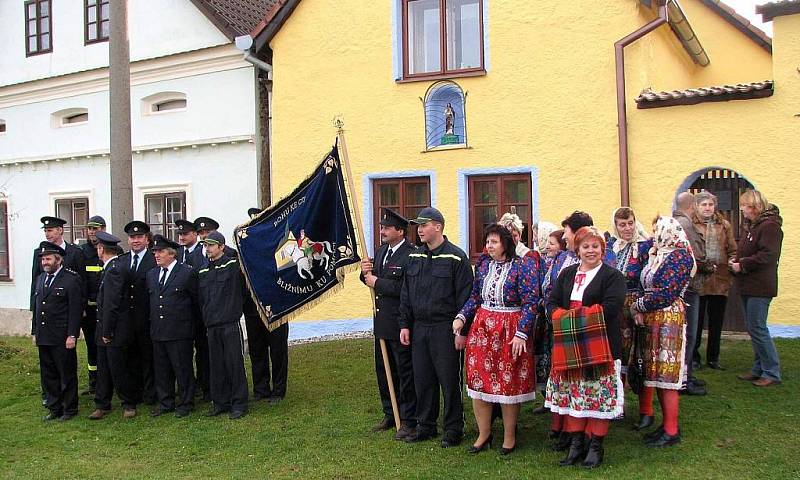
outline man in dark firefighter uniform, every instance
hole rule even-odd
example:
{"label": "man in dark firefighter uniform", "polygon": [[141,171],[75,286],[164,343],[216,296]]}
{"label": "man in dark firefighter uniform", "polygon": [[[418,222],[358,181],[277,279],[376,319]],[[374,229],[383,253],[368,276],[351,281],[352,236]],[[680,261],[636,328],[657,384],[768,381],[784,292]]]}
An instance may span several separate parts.
{"label": "man in dark firefighter uniform", "polygon": [[393,414],[388,383],[380,343],[381,339],[385,342],[400,417],[402,424],[394,437],[398,440],[403,440],[414,432],[416,427],[416,397],[412,362],[411,347],[400,343],[399,311],[400,295],[404,274],[408,264],[409,254],[415,252],[416,248],[405,240],[409,221],[390,209],[384,208],[381,216],[380,225],[381,246],[377,249],[374,259],[363,259],[361,267],[362,271],[361,280],[368,286],[374,289],[375,299],[374,326],[375,348],[375,369],[384,418],[374,427],[373,431],[386,430],[393,427],[395,422]]}
{"label": "man in dark firefighter uniform", "polygon": [[[210,401],[209,362],[208,343],[206,329],[201,316],[199,315],[195,318],[194,337],[193,341],[194,349],[193,358],[196,370],[195,386],[197,395],[202,395],[203,401]],[[178,232],[180,248],[177,259],[178,263],[185,263],[198,270],[204,267],[208,262],[194,222],[184,219],[179,219],[175,223]]]}
{"label": "man in dark firefighter uniform", "polygon": [[[66,252],[62,259],[62,265],[68,269],[78,273],[82,294],[83,301],[85,302],[86,295],[85,272],[85,263],[83,254],[81,248],[64,240],[64,227],[68,222],[60,218],[49,216],[45,216],[40,218],[45,240],[62,248]],[[42,271],[42,267],[38,252],[38,247],[33,252],[31,284],[30,293],[30,311],[34,313],[35,307],[34,300],[36,284],[35,283]],[[42,403],[45,407],[47,402],[44,384],[44,379],[42,378]]]}
{"label": "man in dark firefighter uniform", "polygon": [[123,252],[119,245],[120,239],[106,232],[96,232],[98,243],[97,249],[99,258],[103,261],[103,269],[97,297],[97,325],[96,332],[98,371],[95,398],[95,409],[89,417],[92,421],[102,419],[111,411],[114,390],[122,403],[124,419],[136,417],[136,406],[138,401],[129,376],[129,371],[127,363],[128,349],[131,339],[133,326],[131,321],[129,285],[127,276],[129,271],[124,265],[128,258],[118,256]]}
{"label": "man in dark firefighter uniform", "polygon": [[[177,258],[178,244],[160,235],[155,235],[152,247],[158,268],[151,269],[147,274],[146,282],[149,294],[149,312],[155,376],[155,386],[159,404],[150,414],[155,417],[174,410],[177,418],[186,416],[194,409],[194,383],[192,363],[192,345],[194,337],[195,320],[198,315],[198,282],[197,271],[187,264],[178,263]],[[177,381],[177,404],[175,387]]]}
{"label": "man in dark firefighter uniform", "polygon": [[119,258],[118,262],[120,266],[125,269],[128,282],[128,289],[131,326],[131,338],[128,359],[129,375],[136,400],[149,405],[155,404],[156,400],[152,359],[152,341],[150,337],[150,330],[146,280],[146,273],[156,266],[154,257],[150,249],[150,227],[142,221],[135,220],[130,222],[123,228],[128,237],[129,252]]}
{"label": "man in dark firefighter uniform", "polygon": [[211,393],[213,405],[207,415],[214,417],[228,411],[230,419],[237,419],[246,415],[248,406],[248,386],[244,364],[244,348],[240,321],[243,311],[243,298],[246,294],[243,277],[237,258],[224,255],[225,239],[221,233],[213,231],[203,240],[209,260],[208,264],[199,270],[199,285],[201,309],[209,340]]}
{"label": "man in dark firefighter uniform", "polygon": [[[277,404],[285,397],[287,387],[288,365],[288,340],[289,326],[287,322],[279,326],[273,331],[269,331],[262,320],[252,298],[249,294],[244,297],[244,314],[247,333],[248,353],[251,360],[253,380],[253,394],[255,400],[267,399],[270,404]],[[248,216],[254,217],[262,211],[257,208],[248,209]]]}
{"label": "man in dark firefighter uniform", "polygon": [[439,391],[441,387],[444,401],[443,435],[441,443],[442,448],[458,445],[463,438],[464,421],[461,394],[461,353],[467,337],[453,334],[452,321],[469,296],[472,286],[473,274],[468,256],[443,235],[444,217],[437,209],[428,207],[421,210],[416,218],[410,222],[417,225],[417,233],[425,246],[410,255],[401,292],[400,311],[400,342],[405,345],[412,345],[412,358],[417,400],[417,432],[406,438],[406,442],[416,442],[436,437],[436,424],[439,413]]}
{"label": "man in dark firefighter uniform", "polygon": [[44,419],[66,421],[74,417],[78,412],[78,392],[76,343],[83,309],[81,286],[78,274],[63,266],[63,259],[67,252],[60,246],[46,241],[40,244],[38,251],[43,271],[34,281],[34,299],[35,305],[31,333],[34,337],[38,348],[42,382],[47,398],[47,407],[50,412]]}
{"label": "man in dark firefighter uniform", "polygon": [[97,294],[99,287],[103,262],[98,258],[96,232],[106,230],[106,222],[102,216],[92,216],[87,223],[88,240],[86,244],[81,245],[85,261],[85,270],[87,301],[85,312],[81,322],[81,326],[87,350],[88,388],[83,394],[94,394],[96,386],[97,366],[97,349],[95,336],[97,304]]}

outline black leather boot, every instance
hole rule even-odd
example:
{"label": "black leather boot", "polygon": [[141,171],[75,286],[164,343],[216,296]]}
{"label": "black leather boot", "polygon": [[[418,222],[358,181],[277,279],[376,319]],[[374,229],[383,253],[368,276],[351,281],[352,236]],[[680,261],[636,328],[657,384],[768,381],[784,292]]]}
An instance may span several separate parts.
{"label": "black leather boot", "polygon": [[654,421],[654,416],[648,415],[640,415],[640,420],[638,424],[634,425],[633,430],[641,431],[646,429],[653,425]]}
{"label": "black leather boot", "polygon": [[580,462],[586,457],[586,438],[583,432],[570,433],[571,437],[570,447],[567,456],[559,462],[559,466],[569,466]]}
{"label": "black leather boot", "polygon": [[560,431],[557,440],[551,447],[553,451],[564,451],[568,449],[570,445],[572,435],[568,432]]}
{"label": "black leather boot", "polygon": [[589,469],[599,467],[602,463],[604,454],[603,443],[604,437],[595,436],[593,435],[589,443],[588,452],[584,461],[583,462],[583,466]]}

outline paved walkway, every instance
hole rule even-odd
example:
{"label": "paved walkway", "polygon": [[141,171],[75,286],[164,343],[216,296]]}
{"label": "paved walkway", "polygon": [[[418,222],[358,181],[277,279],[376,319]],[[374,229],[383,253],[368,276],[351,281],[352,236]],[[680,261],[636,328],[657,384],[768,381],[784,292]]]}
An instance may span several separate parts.
{"label": "paved walkway", "polygon": [[[323,340],[345,338],[356,336],[370,336],[372,328],[372,319],[368,318],[356,318],[358,319],[314,321],[302,321],[290,322],[289,342],[294,343],[304,343],[318,339]],[[800,326],[782,325],[769,325],[772,336],[783,338],[800,338]],[[729,338],[737,338],[748,339],[747,334],[741,332],[731,333]]]}

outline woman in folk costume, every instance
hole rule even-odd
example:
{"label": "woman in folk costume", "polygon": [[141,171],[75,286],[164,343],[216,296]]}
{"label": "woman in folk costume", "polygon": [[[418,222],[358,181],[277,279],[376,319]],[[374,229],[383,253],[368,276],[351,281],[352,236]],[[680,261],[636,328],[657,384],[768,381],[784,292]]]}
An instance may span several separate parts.
{"label": "woman in folk costume", "polygon": [[[643,292],[640,281],[641,273],[649,258],[649,251],[652,246],[652,240],[640,222],[636,219],[634,211],[628,207],[621,207],[614,210],[612,216],[613,234],[609,241],[610,246],[616,257],[616,268],[626,277],[627,291],[621,324],[621,331],[623,355],[623,381],[633,344],[634,319],[630,313],[630,307],[633,303]],[[654,422],[653,399],[655,390],[650,387],[644,387],[639,394],[639,421],[635,428],[639,431],[650,427]]]}
{"label": "woman in folk costume", "polygon": [[464,329],[468,329],[464,370],[468,393],[472,399],[479,435],[469,452],[477,453],[491,446],[492,404],[500,403],[504,428],[503,444],[500,452],[503,456],[512,452],[516,445],[516,426],[521,404],[534,399],[535,372],[533,363],[531,330],[535,321],[536,306],[538,302],[538,265],[532,257],[517,255],[513,238],[509,230],[500,225],[489,225],[484,236],[487,253],[477,262],[472,292],[469,299],[453,321],[453,331],[457,336]]}
{"label": "woman in folk costume", "polygon": [[529,257],[538,264],[540,261],[540,255],[538,251],[527,247],[524,242],[521,241],[521,237],[525,227],[521,219],[516,213],[512,211],[504,214],[497,223],[507,229],[511,234],[514,242],[516,255],[520,257]]}
{"label": "woman in folk costume", "polygon": [[574,243],[580,262],[562,270],[547,301],[547,311],[552,320],[554,341],[550,377],[547,384],[545,406],[561,418],[562,430],[569,439],[568,455],[559,464],[564,466],[582,462],[587,469],[599,466],[603,460],[603,441],[608,432],[609,422],[623,412],[624,394],[621,376],[621,344],[619,324],[625,296],[625,279],[619,271],[603,262],[606,246],[603,235],[594,227],[583,227],[576,232]]}
{"label": "woman in folk costume", "polygon": [[540,263],[540,270],[545,273],[555,256],[551,255],[548,248],[550,235],[557,230],[557,227],[553,224],[549,222],[539,222],[537,232],[537,241],[536,245],[540,255],[541,260]]}
{"label": "woman in folk costume", "polygon": [[678,426],[679,396],[678,392],[686,378],[686,367],[684,363],[686,330],[684,304],[681,296],[696,271],[696,266],[686,234],[677,220],[672,217],[659,217],[655,223],[652,248],[648,262],[641,275],[643,293],[631,306],[630,310],[637,324],[647,325],[649,331],[644,356],[645,386],[655,388],[661,405],[663,420],[662,426],[645,436],[646,445],[652,447],[670,446],[680,442],[681,438]]}
{"label": "woman in folk costume", "polygon": [[[551,266],[546,274],[542,284],[542,296],[546,304],[551,294],[552,290],[561,271],[569,266],[581,263],[576,252],[577,248],[574,242],[575,232],[584,227],[593,226],[593,219],[587,212],[575,211],[564,219],[561,223],[564,230],[563,239],[566,245],[566,250],[562,251],[553,261]],[[563,429],[563,416],[553,413],[551,420],[551,427],[550,438],[558,441],[551,447],[556,451],[562,451],[569,448],[570,437]],[[547,328],[552,332],[549,314],[545,317],[548,323]],[[552,346],[553,339],[551,334],[549,338],[549,345]],[[608,261],[610,251],[606,250],[606,261]],[[550,352],[546,353],[548,360]]]}
{"label": "woman in folk costume", "polygon": [[[536,365],[536,386],[543,394],[545,388],[550,369],[550,354],[552,347],[552,331],[544,307],[544,297],[542,296],[539,303],[534,335],[534,357]],[[555,258],[566,249],[566,244],[563,238],[563,230],[559,230],[555,225],[549,222],[539,222],[537,233],[537,243],[540,253],[540,269],[542,284]],[[542,414],[550,412],[543,405],[533,410],[534,414]]]}

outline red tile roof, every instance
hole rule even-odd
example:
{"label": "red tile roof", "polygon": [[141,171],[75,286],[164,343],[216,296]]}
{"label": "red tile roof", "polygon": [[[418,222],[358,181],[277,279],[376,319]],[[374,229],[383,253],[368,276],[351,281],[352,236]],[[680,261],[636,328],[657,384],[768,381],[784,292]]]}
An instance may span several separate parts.
{"label": "red tile roof", "polygon": [[236,36],[249,34],[254,28],[280,0],[191,0],[194,5],[232,41]]}
{"label": "red tile roof", "polygon": [[643,90],[635,100],[639,109],[665,107],[679,105],[690,105],[707,102],[738,100],[769,97],[773,94],[773,81],[768,80],[761,82],[756,82],[744,84],[704,87],[679,90],[656,92],[649,89]]}
{"label": "red tile roof", "polygon": [[776,1],[756,6],[756,12],[762,15],[763,21],[771,21],[775,17],[800,13],[800,0],[784,0],[780,1]]}

